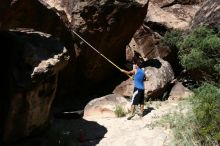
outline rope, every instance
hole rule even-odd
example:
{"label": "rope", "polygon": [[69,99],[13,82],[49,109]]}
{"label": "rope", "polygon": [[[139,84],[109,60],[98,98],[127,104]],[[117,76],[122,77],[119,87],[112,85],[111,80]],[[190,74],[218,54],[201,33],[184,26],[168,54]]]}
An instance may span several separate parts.
{"label": "rope", "polygon": [[[110,63],[114,66],[121,71],[123,70],[119,67],[113,62],[101,53],[90,44],[78,34],[74,31],[72,30],[73,33],[83,41],[89,46],[96,52],[100,55]],[[130,75],[126,74],[129,78],[132,78]]]}

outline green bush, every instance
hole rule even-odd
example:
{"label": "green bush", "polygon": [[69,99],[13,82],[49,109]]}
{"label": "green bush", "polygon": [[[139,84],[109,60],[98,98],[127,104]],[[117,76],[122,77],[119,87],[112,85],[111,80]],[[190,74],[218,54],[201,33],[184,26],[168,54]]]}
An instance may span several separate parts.
{"label": "green bush", "polygon": [[219,83],[220,79],[220,27],[217,29],[211,29],[205,26],[201,26],[189,32],[185,33],[178,31],[173,31],[166,33],[164,38],[163,41],[172,48],[177,48],[180,61],[184,68],[188,70],[196,70],[203,73],[204,78],[208,81],[213,81],[217,83]]}
{"label": "green bush", "polygon": [[198,134],[202,137],[203,141],[203,143],[210,143],[210,141],[219,141],[220,143],[220,88],[217,87],[213,85],[205,83],[205,84],[200,87],[194,91],[195,94],[193,95],[191,99],[193,107],[193,111],[195,115],[196,120],[198,127]]}
{"label": "green bush", "polygon": [[[150,125],[153,127],[158,126],[166,127],[170,128],[173,132],[175,138],[173,142],[174,145],[183,146],[218,146],[220,141],[220,114],[219,116],[220,110],[220,89],[210,84],[205,84],[194,91],[194,95],[189,98],[189,100],[179,102],[178,110],[174,113],[170,113],[166,115],[162,116],[163,117],[159,120]],[[187,112],[184,110],[187,109]]]}
{"label": "green bush", "polygon": [[127,114],[126,113],[122,106],[118,105],[116,105],[115,111],[114,111],[116,116],[119,117],[123,117]]}
{"label": "green bush", "polygon": [[176,48],[178,46],[177,43],[179,42],[183,39],[182,36],[183,38],[182,33],[180,30],[172,30],[174,31],[167,32],[162,40],[162,42],[166,44],[172,48]]}
{"label": "green bush", "polygon": [[188,69],[192,69],[203,68],[207,67],[208,69],[209,67],[211,71],[215,71],[215,70],[214,66],[210,68],[210,64],[210,63],[214,65],[218,64],[220,63],[216,60],[220,58],[220,38],[216,33],[215,31],[204,26],[196,29],[191,32],[187,35],[186,35],[182,41],[178,42],[178,46],[180,47],[179,52],[179,56],[181,59],[181,63]]}
{"label": "green bush", "polygon": [[164,38],[164,42],[172,48],[176,48],[178,51],[178,56],[184,68],[188,70],[202,73],[204,80],[203,81],[203,85],[198,88],[194,90],[194,94],[191,99],[194,117],[192,118],[195,119],[188,124],[183,121],[187,119],[191,116],[185,117],[181,123],[185,123],[185,128],[193,129],[193,138],[199,141],[199,145],[218,145],[220,142],[220,79],[220,26],[216,29],[211,29],[205,26],[201,26],[189,32],[179,32],[175,31],[167,33]]}
{"label": "green bush", "polygon": [[198,49],[193,48],[192,50],[191,48],[191,52],[187,54],[183,54],[179,57],[181,57],[181,63],[185,66],[186,66],[188,70],[193,69],[194,69],[204,66],[202,67],[209,65],[209,60],[206,59],[202,51]]}

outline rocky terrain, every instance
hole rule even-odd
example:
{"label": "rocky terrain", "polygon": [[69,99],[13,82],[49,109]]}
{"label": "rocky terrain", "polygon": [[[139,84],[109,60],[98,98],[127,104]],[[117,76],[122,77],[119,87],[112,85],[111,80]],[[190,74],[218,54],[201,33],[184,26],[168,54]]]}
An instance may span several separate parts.
{"label": "rocky terrain", "polygon": [[[160,116],[176,109],[178,101],[163,101],[169,99],[176,99],[176,89],[182,91],[178,98],[188,95],[188,89],[174,86],[173,80],[181,73],[182,69],[178,61],[176,52],[161,42],[165,33],[175,29],[186,31],[203,24],[215,27],[219,26],[219,0],[149,0],[83,0],[1,0],[0,5],[0,39],[4,52],[1,56],[1,64],[4,74],[2,78],[5,86],[0,103],[0,145],[12,145],[16,144],[35,145],[53,145],[50,141],[37,137],[44,137],[50,126],[67,125],[58,130],[67,132],[65,138],[70,140],[71,134],[64,128],[70,128],[72,133],[76,133],[73,139],[77,143],[86,145],[171,145],[172,132],[161,128],[149,129],[146,125],[154,121],[154,116]],[[73,31],[78,33],[93,46],[121,68],[128,70],[132,68],[131,60],[134,56],[143,58],[145,64],[144,69],[148,79],[145,83],[145,96],[147,100],[164,100],[145,107],[147,112],[143,118],[135,117],[130,121],[126,121],[126,118],[116,118],[113,111],[115,104],[120,104],[129,109],[129,103],[126,99],[132,94],[133,88],[132,80],[129,79],[116,68],[93,50],[75,35]],[[81,111],[76,113],[78,120],[62,115],[66,111]],[[58,135],[54,142],[58,145],[67,140],[59,140],[62,136]],[[83,127],[88,126],[86,138],[83,134],[82,130],[76,127]],[[96,98],[97,107],[87,106]],[[90,135],[97,135],[97,137],[90,137]],[[81,140],[76,137],[81,135]],[[154,104],[160,104],[159,108]],[[85,114],[88,109],[92,110]]]}

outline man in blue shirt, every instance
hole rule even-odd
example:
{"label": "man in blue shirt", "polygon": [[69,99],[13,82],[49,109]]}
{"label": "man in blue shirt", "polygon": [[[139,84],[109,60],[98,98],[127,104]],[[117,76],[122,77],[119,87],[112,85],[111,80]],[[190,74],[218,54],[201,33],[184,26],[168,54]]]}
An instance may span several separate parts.
{"label": "man in blue shirt", "polygon": [[131,75],[133,75],[134,85],[134,90],[131,103],[131,116],[130,116],[126,119],[130,120],[133,116],[134,118],[135,112],[135,107],[136,105],[140,105],[141,112],[140,116],[142,117],[143,116],[144,106],[144,82],[146,78],[145,79],[145,74],[144,70],[140,68],[141,64],[141,61],[137,59],[134,59],[135,66],[134,66],[133,70],[129,71],[123,70],[124,69],[120,70],[124,73]]}

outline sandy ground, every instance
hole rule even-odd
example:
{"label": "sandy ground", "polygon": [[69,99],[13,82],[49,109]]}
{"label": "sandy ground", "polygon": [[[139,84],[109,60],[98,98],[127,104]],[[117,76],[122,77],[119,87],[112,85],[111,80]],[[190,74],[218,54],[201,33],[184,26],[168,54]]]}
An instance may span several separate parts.
{"label": "sandy ground", "polygon": [[69,146],[75,145],[84,146],[172,146],[172,140],[173,138],[171,129],[167,129],[160,127],[152,127],[151,125],[154,121],[159,119],[160,117],[169,113],[177,110],[178,106],[178,101],[155,101],[150,104],[145,106],[145,116],[141,118],[137,115],[130,120],[127,120],[127,116],[120,118],[92,118],[92,117],[84,119],[70,120],[55,120],[55,126],[59,127],[59,124],[63,126],[59,129],[62,129],[62,135],[67,135],[70,137],[74,137],[78,144],[73,144]]}
{"label": "sandy ground", "polygon": [[[107,129],[107,131],[103,138],[97,143],[97,146],[171,146],[172,144],[172,133],[170,129],[165,129],[161,127],[154,127],[150,126],[155,120],[159,119],[162,115],[166,115],[168,113],[176,110],[178,104],[175,102],[158,102],[160,101],[152,103],[149,107],[145,107],[146,115],[142,118],[137,115],[130,120],[127,120],[127,117],[121,118],[114,118],[90,119],[86,119],[89,121],[93,121],[103,126]],[[85,144],[89,145],[89,141]]]}

